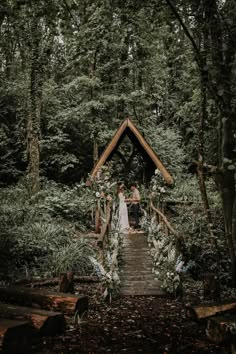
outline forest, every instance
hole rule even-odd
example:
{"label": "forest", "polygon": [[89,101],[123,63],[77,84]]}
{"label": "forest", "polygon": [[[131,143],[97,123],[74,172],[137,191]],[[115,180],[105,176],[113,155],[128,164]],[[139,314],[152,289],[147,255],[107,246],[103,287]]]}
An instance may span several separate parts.
{"label": "forest", "polygon": [[[0,306],[0,350],[9,353],[123,353],[236,353],[236,55],[236,1],[230,0],[0,0],[0,7]],[[37,327],[35,338],[25,330],[25,340],[21,342],[18,337],[9,341],[6,333],[12,328],[6,319],[19,320],[19,314],[9,315],[6,306],[11,301],[16,306],[34,307],[35,301],[43,309],[62,313],[60,331],[44,337]],[[171,183],[167,182],[160,168],[150,169],[149,157],[126,135],[116,147],[96,178],[91,178],[91,172],[121,125],[128,118],[171,176]],[[137,185],[141,196],[140,233],[126,236],[119,231],[119,202],[117,196],[117,183],[124,183],[126,196],[131,197],[130,185]],[[63,304],[63,308],[49,304],[50,290]],[[150,290],[146,284],[158,284],[158,295]],[[144,268],[136,267],[140,255],[145,258]],[[43,305],[36,295],[42,290],[45,297]],[[25,307],[20,318],[28,321]],[[63,326],[64,312],[69,318]],[[147,281],[143,275],[150,267]],[[76,301],[76,310],[71,310]]]}

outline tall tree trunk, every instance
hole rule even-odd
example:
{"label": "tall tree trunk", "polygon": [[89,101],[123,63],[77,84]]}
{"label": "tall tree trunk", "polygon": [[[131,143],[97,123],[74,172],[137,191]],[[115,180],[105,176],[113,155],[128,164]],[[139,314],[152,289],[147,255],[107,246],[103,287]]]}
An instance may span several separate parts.
{"label": "tall tree trunk", "polygon": [[215,240],[214,234],[212,230],[213,223],[209,203],[206,186],[204,172],[204,139],[205,123],[207,119],[207,111],[206,107],[207,103],[206,82],[206,74],[204,70],[205,64],[205,59],[202,64],[201,81],[201,108],[200,121],[198,133],[198,161],[197,168],[199,184],[200,191],[206,217],[207,222],[207,226],[212,244],[217,248],[216,238]]}
{"label": "tall tree trunk", "polygon": [[232,275],[234,286],[236,286],[236,243],[235,214],[236,193],[235,190],[235,169],[230,169],[236,166],[235,159],[233,155],[233,146],[234,142],[232,122],[230,118],[222,118],[222,163],[221,167],[222,171],[221,186],[221,196],[224,216],[224,220],[226,237],[229,249],[231,261]]}
{"label": "tall tree trunk", "polygon": [[29,164],[28,169],[28,183],[30,196],[34,195],[39,191],[40,187],[40,178],[39,174],[40,154],[39,144],[40,134],[40,117],[41,113],[42,93],[42,75],[43,73],[40,52],[41,31],[39,23],[39,19],[35,16],[32,20],[31,27],[31,34],[32,38],[31,47],[31,54],[30,91],[28,124],[27,129],[28,151]]}
{"label": "tall tree trunk", "polygon": [[[235,101],[235,96],[231,88],[233,75],[232,70],[236,52],[236,41],[234,24],[235,2],[227,2],[227,14],[231,16],[231,22],[227,21],[227,26],[221,13],[216,0],[205,0],[202,3],[210,43],[207,54],[211,58],[209,62],[210,68],[206,65],[207,77],[207,86],[211,95],[219,109],[219,132],[218,137],[221,144],[220,154],[218,164],[220,175],[218,181],[218,185],[221,191],[222,209],[224,218],[225,234],[232,266],[232,278],[235,287],[236,285],[236,234],[235,221],[236,177],[235,170],[236,162],[234,128],[235,129],[234,123],[236,119],[235,110],[232,103],[232,97]],[[194,37],[185,23],[172,0],[165,0],[178,20],[191,43],[195,52],[197,64],[201,70],[202,56]]]}

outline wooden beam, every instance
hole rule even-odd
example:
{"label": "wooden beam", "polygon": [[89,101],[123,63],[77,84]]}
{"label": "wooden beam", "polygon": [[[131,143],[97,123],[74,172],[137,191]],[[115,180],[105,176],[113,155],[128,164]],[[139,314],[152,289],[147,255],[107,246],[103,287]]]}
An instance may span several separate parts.
{"label": "wooden beam", "polygon": [[98,171],[105,163],[112,152],[116,146],[122,134],[125,130],[127,126],[128,122],[126,118],[113,137],[111,141],[108,145],[96,164],[93,169],[91,173],[91,177],[94,178],[95,178]]}
{"label": "wooden beam", "polygon": [[236,301],[232,302],[224,302],[226,303],[218,302],[210,303],[206,304],[202,304],[186,306],[186,315],[188,318],[200,320],[209,317],[213,316],[221,312],[225,312],[231,310],[235,310],[236,308]]}
{"label": "wooden beam", "polygon": [[129,118],[126,118],[118,129],[110,143],[108,145],[96,164],[95,165],[91,173],[91,178],[95,178],[97,174],[99,169],[105,164],[108,158],[118,144],[120,138],[127,128],[132,132],[142,147],[153,162],[158,170],[160,171],[167,184],[173,184],[173,178],[162,163],[160,159],[150,146],[146,141],[134,124]]}
{"label": "wooden beam", "polygon": [[167,184],[173,184],[173,179],[172,177],[166,169],[157,155],[150,146],[145,140],[136,127],[130,119],[128,119],[128,126],[130,129],[134,134],[144,149],[150,157],[158,169],[162,174]]}

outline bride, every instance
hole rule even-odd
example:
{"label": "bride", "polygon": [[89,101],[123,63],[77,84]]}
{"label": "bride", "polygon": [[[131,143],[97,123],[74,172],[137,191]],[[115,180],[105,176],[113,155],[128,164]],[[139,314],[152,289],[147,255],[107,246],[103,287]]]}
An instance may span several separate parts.
{"label": "bride", "polygon": [[123,184],[120,184],[118,188],[119,207],[119,231],[122,232],[128,232],[130,228],[128,217],[128,211],[125,197],[124,192],[125,189]]}

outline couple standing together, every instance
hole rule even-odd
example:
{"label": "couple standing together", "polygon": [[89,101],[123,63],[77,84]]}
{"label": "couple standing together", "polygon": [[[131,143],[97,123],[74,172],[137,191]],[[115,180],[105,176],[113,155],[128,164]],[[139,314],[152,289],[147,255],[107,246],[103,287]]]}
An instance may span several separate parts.
{"label": "couple standing together", "polygon": [[119,228],[120,232],[126,232],[130,230],[130,228],[128,216],[128,212],[127,203],[131,203],[131,208],[134,218],[135,223],[134,228],[138,229],[139,225],[139,221],[140,199],[140,194],[135,183],[134,183],[132,184],[131,185],[132,197],[130,198],[126,198],[124,193],[125,189],[125,187],[123,184],[119,184],[118,187],[119,209]]}

